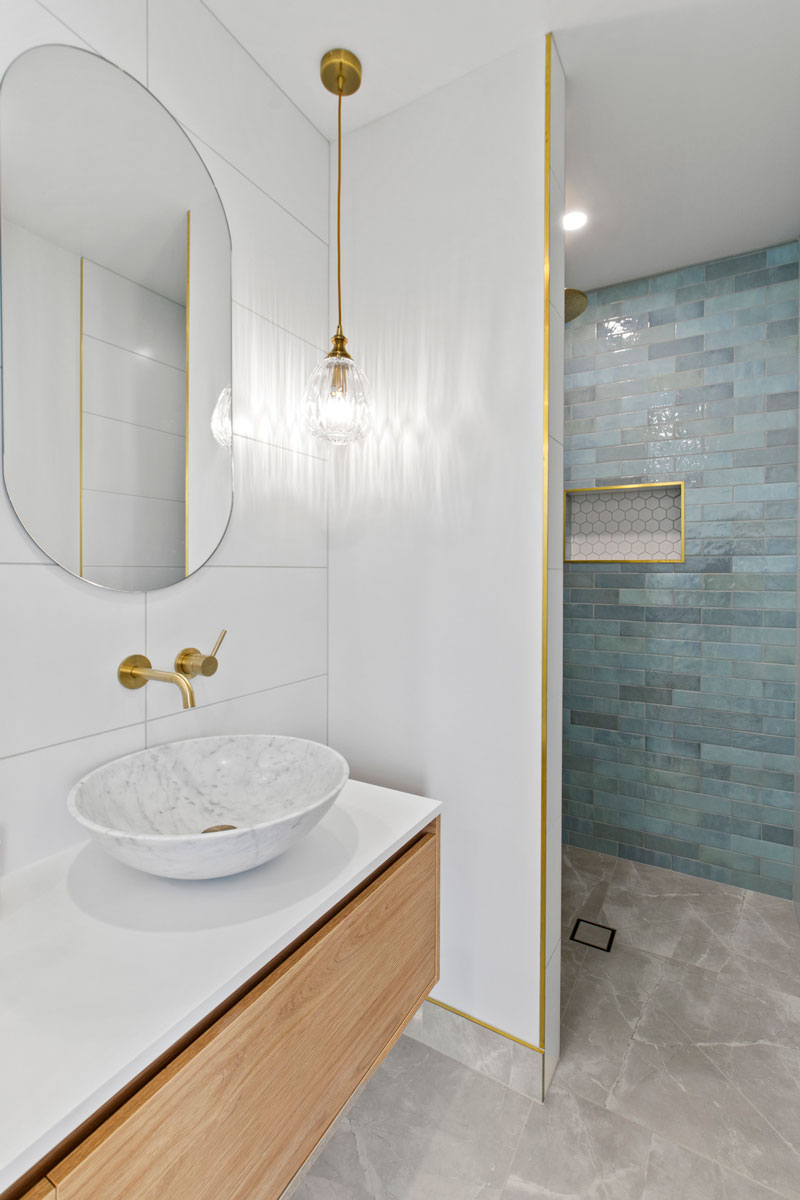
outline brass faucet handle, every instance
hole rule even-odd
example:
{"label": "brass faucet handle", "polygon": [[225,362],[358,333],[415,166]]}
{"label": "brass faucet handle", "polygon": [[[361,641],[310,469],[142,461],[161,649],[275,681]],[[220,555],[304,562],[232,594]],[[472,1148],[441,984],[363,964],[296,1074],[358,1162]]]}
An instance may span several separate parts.
{"label": "brass faucet handle", "polygon": [[175,660],[175,670],[189,678],[193,678],[199,675],[209,677],[215,674],[218,668],[217,652],[228,630],[223,629],[210,655],[205,655],[196,648],[190,647],[185,649],[179,653]]}

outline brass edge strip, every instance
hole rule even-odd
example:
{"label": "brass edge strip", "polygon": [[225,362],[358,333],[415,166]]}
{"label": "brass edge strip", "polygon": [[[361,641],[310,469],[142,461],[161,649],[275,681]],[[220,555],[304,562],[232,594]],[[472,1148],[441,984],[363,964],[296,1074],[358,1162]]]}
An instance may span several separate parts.
{"label": "brass edge strip", "polygon": [[185,578],[189,576],[189,397],[189,366],[190,344],[190,255],[191,233],[191,214],[190,209],[187,214],[186,273],[186,307],[185,354],[186,380],[185,385],[185,521],[184,536],[185,540],[184,555]]}
{"label": "brass edge strip", "polygon": [[84,522],[83,473],[84,460],[83,395],[84,365],[84,256],[80,261],[80,300],[79,365],[79,575],[83,578],[83,544]]}
{"label": "brass edge strip", "polygon": [[[685,562],[685,480],[676,481],[659,481],[650,483],[619,485],[606,485],[595,487],[564,488],[563,521],[563,564],[600,563],[617,564],[621,563],[632,564],[677,564]],[[632,490],[644,490],[677,486],[680,492],[681,549],[680,558],[658,559],[570,559],[566,558],[567,546],[567,497],[574,493]]]}
{"label": "brass edge strip", "polygon": [[545,1044],[546,963],[547,818],[547,765],[548,615],[549,469],[550,336],[550,172],[551,150],[551,79],[552,33],[548,33],[546,37],[545,58],[545,152],[544,233],[544,318],[543,437],[543,543],[541,704],[541,836],[540,859],[540,954],[539,1040],[543,1053]]}
{"label": "brass edge strip", "polygon": [[434,999],[430,995],[425,999],[430,1003],[484,1028],[540,1054],[544,1054],[543,1048],[532,1044],[468,1014],[443,1002]]}

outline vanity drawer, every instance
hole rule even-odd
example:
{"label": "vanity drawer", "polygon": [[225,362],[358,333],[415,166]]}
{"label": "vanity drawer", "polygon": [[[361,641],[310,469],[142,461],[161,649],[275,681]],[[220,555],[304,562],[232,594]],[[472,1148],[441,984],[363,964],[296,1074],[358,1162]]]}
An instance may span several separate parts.
{"label": "vanity drawer", "polygon": [[357,1086],[383,1057],[438,977],[438,827],[423,834],[407,851],[112,1116],[48,1175],[62,1200],[276,1200]]}

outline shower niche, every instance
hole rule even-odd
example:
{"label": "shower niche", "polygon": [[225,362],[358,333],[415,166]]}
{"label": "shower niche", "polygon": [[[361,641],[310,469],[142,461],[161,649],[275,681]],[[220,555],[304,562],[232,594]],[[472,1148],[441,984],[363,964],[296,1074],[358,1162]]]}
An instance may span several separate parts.
{"label": "shower niche", "polygon": [[681,563],[685,557],[684,518],[684,482],[669,482],[566,489],[564,501],[564,562],[593,562]]}

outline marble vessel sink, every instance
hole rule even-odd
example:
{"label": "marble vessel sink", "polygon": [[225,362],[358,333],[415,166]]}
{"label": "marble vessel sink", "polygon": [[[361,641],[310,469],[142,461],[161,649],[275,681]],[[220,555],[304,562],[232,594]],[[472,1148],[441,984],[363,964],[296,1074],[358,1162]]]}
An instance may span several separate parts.
{"label": "marble vessel sink", "polygon": [[108,853],[132,867],[156,875],[186,879],[208,879],[237,873],[262,864],[289,849],[323,817],[343,788],[350,772],[346,760],[327,746],[302,739],[269,735],[234,735],[199,738],[165,744],[114,760],[84,776],[70,791],[67,802],[70,813]]}

